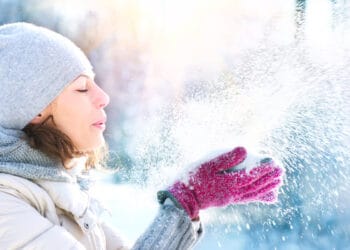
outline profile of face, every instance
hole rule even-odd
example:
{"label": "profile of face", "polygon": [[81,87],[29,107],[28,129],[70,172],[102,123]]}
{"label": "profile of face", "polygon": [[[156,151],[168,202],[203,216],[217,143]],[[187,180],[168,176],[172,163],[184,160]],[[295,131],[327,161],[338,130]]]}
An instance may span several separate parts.
{"label": "profile of face", "polygon": [[107,117],[104,108],[109,104],[109,96],[96,84],[92,78],[84,75],[81,75],[68,85],[40,114],[31,121],[31,123],[36,124],[44,122],[51,114],[53,117],[55,127],[68,136],[79,151],[87,151],[97,149],[105,143],[103,133],[105,129],[106,121]]}

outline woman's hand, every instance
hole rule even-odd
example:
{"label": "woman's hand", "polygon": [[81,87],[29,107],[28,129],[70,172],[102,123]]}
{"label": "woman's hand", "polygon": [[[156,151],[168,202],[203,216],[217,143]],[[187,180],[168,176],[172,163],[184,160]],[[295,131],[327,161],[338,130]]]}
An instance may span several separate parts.
{"label": "woman's hand", "polygon": [[165,198],[169,198],[186,210],[191,219],[197,218],[200,210],[210,207],[219,207],[231,204],[254,202],[255,201],[271,203],[277,201],[277,188],[281,185],[282,181],[283,170],[270,158],[259,159],[256,166],[250,170],[244,169],[239,169],[238,165],[244,165],[247,155],[246,149],[242,147],[238,147],[230,151],[202,164],[194,170],[190,172],[187,181],[178,181],[165,191],[158,192],[158,198],[160,202],[164,202]]}

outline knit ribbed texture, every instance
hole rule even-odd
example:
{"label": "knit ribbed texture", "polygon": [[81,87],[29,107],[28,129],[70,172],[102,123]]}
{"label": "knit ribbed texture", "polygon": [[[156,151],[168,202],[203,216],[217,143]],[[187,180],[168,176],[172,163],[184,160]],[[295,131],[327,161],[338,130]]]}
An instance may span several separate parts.
{"label": "knit ribbed texture", "polygon": [[173,205],[163,205],[160,210],[156,218],[146,231],[137,241],[131,250],[185,250],[190,249],[197,242],[198,238],[202,232],[201,227],[198,232],[196,232],[189,217],[184,210],[178,208]]}
{"label": "knit ribbed texture", "polygon": [[0,172],[14,175],[33,180],[41,180],[64,181],[70,182],[75,181],[66,171],[59,160],[55,160],[47,156],[43,153],[30,147],[26,141],[22,139],[25,135],[25,133],[19,130],[4,129],[0,127]]}
{"label": "knit ribbed texture", "polygon": [[0,126],[4,128],[21,129],[54,100],[67,84],[71,82],[83,73],[93,76],[92,67],[89,61],[81,50],[72,42],[68,39],[57,33],[45,28],[26,23],[14,23],[0,26]]}

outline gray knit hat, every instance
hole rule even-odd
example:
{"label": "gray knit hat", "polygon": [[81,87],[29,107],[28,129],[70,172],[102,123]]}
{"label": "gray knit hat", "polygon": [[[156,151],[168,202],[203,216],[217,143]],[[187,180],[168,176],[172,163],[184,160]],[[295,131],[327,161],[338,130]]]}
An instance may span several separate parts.
{"label": "gray knit hat", "polygon": [[82,51],[71,41],[63,36],[48,29],[27,23],[13,23],[0,26],[0,127],[11,129],[22,129],[26,125],[38,114],[47,107],[64,88],[67,85],[83,73],[89,76],[93,76],[92,67],[89,61]]}

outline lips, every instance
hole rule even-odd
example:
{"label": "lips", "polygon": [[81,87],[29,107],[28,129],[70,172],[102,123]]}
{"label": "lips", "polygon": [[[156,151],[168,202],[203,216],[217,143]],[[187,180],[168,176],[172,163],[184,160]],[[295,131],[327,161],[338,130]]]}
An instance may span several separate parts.
{"label": "lips", "polygon": [[99,125],[107,123],[106,122],[106,118],[102,119],[97,121],[98,122],[93,123],[93,125]]}
{"label": "lips", "polygon": [[103,130],[105,129],[105,125],[107,120],[106,117],[103,118],[93,123],[92,126],[96,127],[100,129],[104,129]]}

